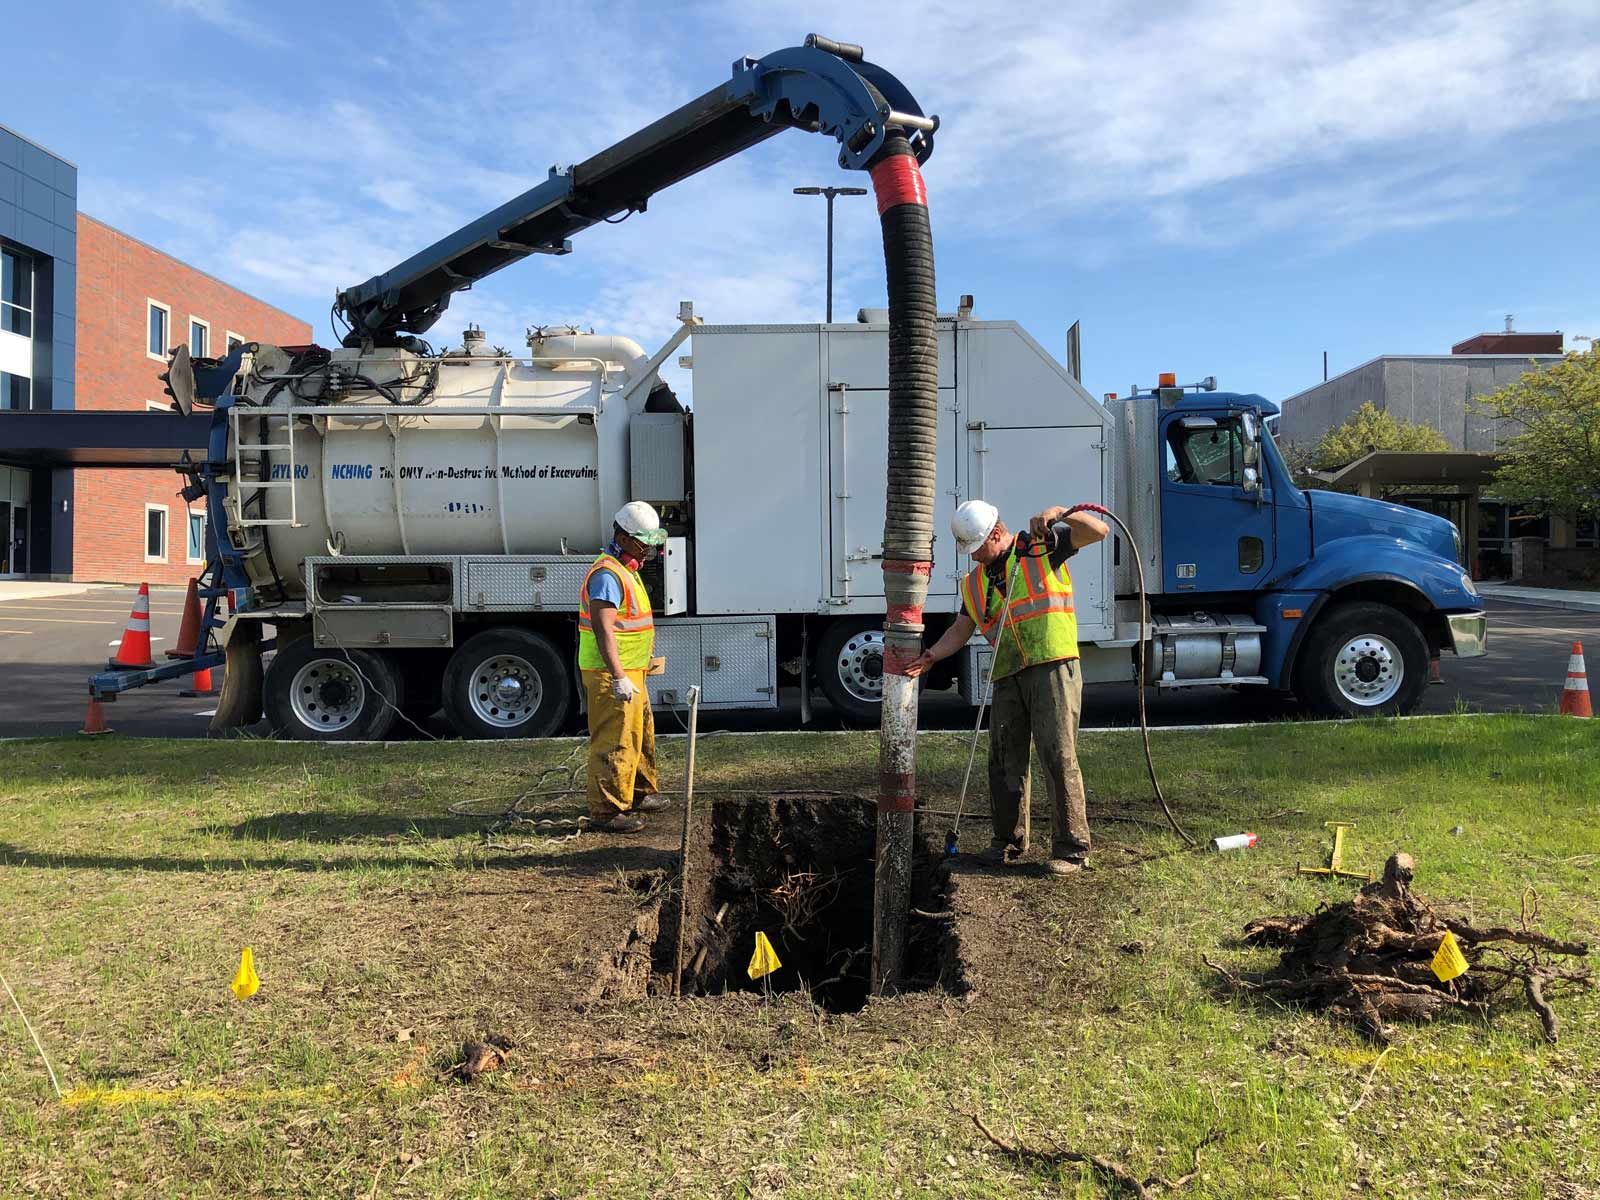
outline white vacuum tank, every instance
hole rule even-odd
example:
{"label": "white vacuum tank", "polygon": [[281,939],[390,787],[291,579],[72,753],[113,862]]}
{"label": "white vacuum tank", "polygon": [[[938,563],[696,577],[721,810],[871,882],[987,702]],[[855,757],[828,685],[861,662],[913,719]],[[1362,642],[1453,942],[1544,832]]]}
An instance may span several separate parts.
{"label": "white vacuum tank", "polygon": [[[627,501],[629,424],[649,398],[648,355],[631,339],[560,330],[530,335],[531,358],[518,359],[487,349],[478,330],[468,330],[463,346],[432,359],[398,349],[332,351],[328,363],[291,372],[289,354],[263,345],[251,361],[237,426],[244,475],[229,486],[228,520],[236,544],[249,546],[248,571],[258,585],[280,578],[293,595],[303,590],[302,559],[319,555],[591,554],[605,542],[611,514]],[[253,487],[258,480],[286,484],[291,478],[289,420],[293,420],[293,486]],[[371,385],[381,385],[403,403],[395,403]],[[291,416],[289,409],[324,409]]]}

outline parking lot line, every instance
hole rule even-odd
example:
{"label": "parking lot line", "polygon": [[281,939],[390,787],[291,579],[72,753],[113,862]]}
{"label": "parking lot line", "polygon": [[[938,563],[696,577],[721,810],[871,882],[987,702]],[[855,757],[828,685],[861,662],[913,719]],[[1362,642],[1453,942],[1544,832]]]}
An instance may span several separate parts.
{"label": "parking lot line", "polygon": [[10,613],[0,613],[0,618],[10,621],[38,623],[51,623],[84,624],[104,627],[109,623],[99,620],[75,620],[60,618],[46,618],[18,616]]}

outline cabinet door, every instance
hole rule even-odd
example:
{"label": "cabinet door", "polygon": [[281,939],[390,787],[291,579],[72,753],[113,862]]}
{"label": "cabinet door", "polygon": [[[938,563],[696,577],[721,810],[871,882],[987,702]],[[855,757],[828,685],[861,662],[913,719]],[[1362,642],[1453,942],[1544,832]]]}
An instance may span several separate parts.
{"label": "cabinet door", "polygon": [[775,622],[771,617],[746,620],[708,622],[701,626],[701,672],[702,704],[707,707],[772,708],[777,706],[775,646]]}
{"label": "cabinet door", "polygon": [[[880,331],[829,332],[827,389],[830,571],[831,595],[838,598],[882,597],[883,528],[885,523],[888,439],[887,335]],[[939,334],[938,469],[935,484],[935,563],[953,563],[956,551],[949,529],[958,481],[957,416],[952,407],[955,399],[954,331],[941,327]],[[947,570],[936,569],[930,581],[930,594],[954,594],[955,585]]]}

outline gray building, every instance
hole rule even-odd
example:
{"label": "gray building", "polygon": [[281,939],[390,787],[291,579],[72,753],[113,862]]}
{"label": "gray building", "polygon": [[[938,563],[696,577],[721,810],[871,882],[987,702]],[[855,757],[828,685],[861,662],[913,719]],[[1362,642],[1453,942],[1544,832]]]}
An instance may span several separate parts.
{"label": "gray building", "polygon": [[1337,470],[1320,474],[1327,485],[1432,511],[1453,520],[1463,535],[1466,563],[1481,578],[1505,578],[1513,572],[1513,543],[1520,538],[1539,539],[1555,549],[1594,550],[1597,536],[1592,524],[1517,508],[1494,497],[1492,478],[1501,446],[1513,432],[1475,407],[1472,401],[1516,381],[1524,373],[1562,360],[1563,334],[1513,333],[1509,320],[1505,333],[1482,334],[1457,344],[1449,355],[1384,355],[1285,399],[1275,431],[1279,443],[1309,448],[1368,403],[1402,421],[1430,426],[1443,434],[1451,451],[1434,454],[1379,451]]}
{"label": "gray building", "polygon": [[[0,409],[72,409],[75,405],[77,167],[9,129],[0,125]],[[70,572],[72,476],[69,471],[0,466],[0,578]]]}

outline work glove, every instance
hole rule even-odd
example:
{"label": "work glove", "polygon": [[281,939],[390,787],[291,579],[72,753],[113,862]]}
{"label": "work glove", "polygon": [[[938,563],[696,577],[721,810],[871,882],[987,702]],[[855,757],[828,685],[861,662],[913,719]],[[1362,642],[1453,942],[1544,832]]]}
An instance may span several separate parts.
{"label": "work glove", "polygon": [[631,701],[637,693],[638,689],[629,677],[624,675],[613,678],[611,686],[612,695],[617,700],[624,703]]}

